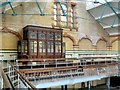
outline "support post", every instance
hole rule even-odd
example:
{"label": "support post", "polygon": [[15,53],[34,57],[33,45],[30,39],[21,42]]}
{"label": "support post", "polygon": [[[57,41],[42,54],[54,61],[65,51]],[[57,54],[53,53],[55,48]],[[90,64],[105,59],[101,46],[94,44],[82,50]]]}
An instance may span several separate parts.
{"label": "support post", "polygon": [[82,82],[81,84],[81,88],[84,89],[85,87],[85,82]]}
{"label": "support post", "polygon": [[64,90],[64,86],[62,84],[61,89],[62,90]]}
{"label": "support post", "polygon": [[108,77],[107,80],[107,90],[110,90],[110,77]]}
{"label": "support post", "polygon": [[[16,67],[18,71],[19,69],[19,67],[18,60],[16,60]],[[20,84],[19,86],[20,80],[19,82],[20,78],[19,80],[19,74],[17,72],[18,77],[17,75],[18,79],[18,88],[20,88]]]}
{"label": "support post", "polygon": [[57,59],[55,59],[56,65],[57,68]]}
{"label": "support post", "polygon": [[46,62],[44,58],[44,69],[46,66]]}
{"label": "support post", "polygon": [[67,85],[65,85],[65,90],[67,90]]}
{"label": "support post", "polygon": [[91,87],[90,82],[89,80],[87,83],[88,90],[90,90]]}
{"label": "support post", "polygon": [[67,90],[67,85],[62,85],[61,88],[61,90]]}
{"label": "support post", "polygon": [[4,64],[3,62],[4,56],[5,55],[0,55],[0,57],[2,60],[1,64],[2,68],[4,67],[3,63]]}
{"label": "support post", "polygon": [[2,70],[2,66],[0,62],[0,89],[2,90],[3,86],[4,83],[3,83]]}
{"label": "support post", "polygon": [[32,70],[32,59],[30,59],[31,67]]}

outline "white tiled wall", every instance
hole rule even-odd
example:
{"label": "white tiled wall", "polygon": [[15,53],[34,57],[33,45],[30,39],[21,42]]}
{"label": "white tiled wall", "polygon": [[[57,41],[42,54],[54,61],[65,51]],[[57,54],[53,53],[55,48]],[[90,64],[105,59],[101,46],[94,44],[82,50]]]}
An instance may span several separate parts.
{"label": "white tiled wall", "polygon": [[[0,55],[3,55],[3,57],[0,57],[0,60],[13,60],[17,58],[17,51],[12,51],[4,50],[0,50]],[[14,55],[14,57],[12,56],[10,55]]]}

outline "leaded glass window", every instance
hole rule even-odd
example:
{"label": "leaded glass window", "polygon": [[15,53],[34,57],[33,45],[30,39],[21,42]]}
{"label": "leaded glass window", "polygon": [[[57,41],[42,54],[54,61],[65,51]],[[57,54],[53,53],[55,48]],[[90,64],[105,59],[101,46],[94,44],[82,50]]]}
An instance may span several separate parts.
{"label": "leaded glass window", "polygon": [[29,37],[32,39],[37,39],[37,32],[33,31],[28,32],[30,33]]}
{"label": "leaded glass window", "polygon": [[38,34],[38,38],[41,39],[45,39],[45,32],[39,32]]}
{"label": "leaded glass window", "polygon": [[61,38],[61,34],[59,33],[55,33],[55,40],[60,40]]}
{"label": "leaded glass window", "polygon": [[37,53],[37,41],[34,41],[34,53]]}
{"label": "leaded glass window", "polygon": [[33,49],[34,42],[32,41],[30,41],[30,52],[33,53],[33,52],[34,47]]}

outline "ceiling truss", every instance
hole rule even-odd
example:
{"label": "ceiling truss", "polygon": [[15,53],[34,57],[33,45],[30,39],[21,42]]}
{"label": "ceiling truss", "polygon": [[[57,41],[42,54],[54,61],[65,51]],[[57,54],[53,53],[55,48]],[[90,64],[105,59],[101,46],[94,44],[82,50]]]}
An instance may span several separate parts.
{"label": "ceiling truss", "polygon": [[[13,4],[15,0],[13,0],[9,2],[2,2],[4,3],[0,4],[0,8],[2,8],[7,5],[9,4],[10,8],[11,9],[13,13],[7,13],[3,12],[5,13],[2,12],[1,14],[7,16],[5,15],[18,16],[23,16],[28,15],[29,16],[34,15],[47,16],[52,16],[56,14],[48,14],[44,13],[45,10],[47,6],[48,1],[47,3],[46,1],[44,5],[42,9],[38,1],[39,0],[35,0],[36,5],[38,8],[40,13],[38,14],[17,14],[14,9],[12,5],[12,2]],[[62,5],[61,2],[56,2],[60,5],[62,12],[62,14],[57,15],[59,16],[67,16],[67,15],[64,10]]]}
{"label": "ceiling truss", "polygon": [[[8,2],[2,2],[4,3],[0,4],[0,8],[2,8],[2,10],[4,6],[5,7],[7,5],[9,5],[11,10],[12,10],[12,13],[7,13],[6,14],[5,9],[3,14],[3,11],[1,14],[5,16],[7,15],[14,16],[31,16],[35,15],[42,16],[54,16],[55,14],[51,14],[45,13],[45,9],[47,8],[47,3],[49,2],[45,2],[45,3],[42,8],[40,4],[38,1],[39,0],[35,0],[36,6],[38,9],[39,13],[37,14],[19,14],[15,12],[17,11],[15,11],[13,6],[12,3],[13,3],[17,0],[12,0]],[[120,12],[119,14],[120,8],[115,7],[110,4],[107,0],[104,1],[107,3],[103,4],[100,4],[104,6],[102,11],[101,12],[100,16],[97,21],[100,23],[104,23],[103,21],[105,13],[107,10],[107,8],[110,8],[113,12],[115,15],[115,17],[114,17],[110,26],[112,28],[116,27],[116,23],[115,23],[117,19],[120,20],[120,15],[119,17]],[[59,16],[68,16],[65,12],[64,7],[63,9],[62,3],[58,0],[58,2],[55,2],[59,4],[62,11],[62,14],[57,14]],[[79,18],[83,18],[85,17],[81,17]],[[115,11],[118,10],[118,12]],[[78,18],[80,17],[78,16],[77,16]],[[108,25],[107,24],[107,23],[104,24]]]}

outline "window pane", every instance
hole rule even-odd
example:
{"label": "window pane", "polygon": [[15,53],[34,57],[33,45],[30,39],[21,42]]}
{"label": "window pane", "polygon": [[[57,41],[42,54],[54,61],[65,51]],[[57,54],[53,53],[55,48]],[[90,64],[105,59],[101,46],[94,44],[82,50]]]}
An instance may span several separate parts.
{"label": "window pane", "polygon": [[36,54],[37,50],[37,41],[34,41],[34,51]]}
{"label": "window pane", "polygon": [[46,43],[44,41],[42,45],[44,46],[42,46],[43,48],[43,53],[47,52],[46,51]]}
{"label": "window pane", "polygon": [[55,33],[55,40],[61,40],[61,34],[59,33]]}
{"label": "window pane", "polygon": [[62,6],[63,10],[67,11],[67,6],[64,4],[62,4]]}
{"label": "window pane", "polygon": [[30,45],[30,52],[33,53],[33,42],[31,40]]}
{"label": "window pane", "polygon": [[39,32],[38,35],[39,39],[45,39],[45,32]]}
{"label": "window pane", "polygon": [[67,22],[67,17],[65,16],[61,16],[61,21]]}
{"label": "window pane", "polygon": [[22,42],[22,53],[24,53],[24,42]]}
{"label": "window pane", "polygon": [[61,42],[54,42],[56,43],[55,46],[56,52],[59,53],[61,52]]}
{"label": "window pane", "polygon": [[47,39],[51,38],[50,37],[50,33],[47,33]]}
{"label": "window pane", "polygon": [[53,44],[54,45],[52,41],[51,43],[51,53],[55,52],[54,51],[54,50],[53,46],[54,48]]}
{"label": "window pane", "polygon": [[56,21],[57,20],[57,16],[55,14],[54,16],[54,20]]}
{"label": "window pane", "polygon": [[50,40],[54,39],[53,38],[53,33],[48,33],[47,35],[47,39]]}
{"label": "window pane", "polygon": [[61,16],[62,26],[65,27],[67,26],[67,7],[65,4],[60,5],[62,6],[61,11],[61,15],[64,15],[65,13],[66,16]]}
{"label": "window pane", "polygon": [[43,52],[42,49],[43,49],[42,45],[42,41],[39,41],[39,52],[42,53]]}
{"label": "window pane", "polygon": [[55,2],[54,7],[54,19],[56,22],[57,18],[57,4]]}
{"label": "window pane", "polygon": [[72,6],[71,9],[71,25],[74,29],[74,6]]}
{"label": "window pane", "polygon": [[57,8],[57,4],[55,2],[54,7],[55,10]]}
{"label": "window pane", "polygon": [[47,52],[50,53],[51,52],[50,48],[51,50],[51,44],[50,46],[51,42],[47,42]]}
{"label": "window pane", "polygon": [[54,14],[57,14],[57,9],[54,9]]}
{"label": "window pane", "polygon": [[61,42],[58,42],[58,51],[60,54],[61,50]]}
{"label": "window pane", "polygon": [[49,40],[53,40],[53,36],[54,36],[52,32],[47,34],[47,39]]}
{"label": "window pane", "polygon": [[55,52],[58,52],[58,42],[55,42]]}
{"label": "window pane", "polygon": [[32,31],[28,32],[30,33],[30,38],[33,39],[37,39],[37,32]]}
{"label": "window pane", "polygon": [[28,50],[27,45],[27,41],[25,44],[25,52],[27,53]]}

